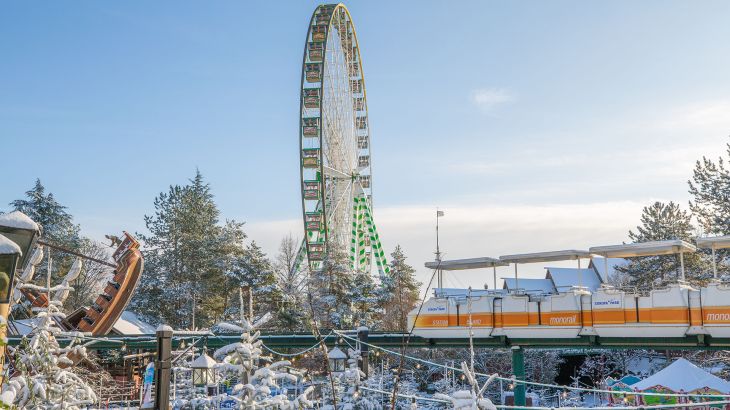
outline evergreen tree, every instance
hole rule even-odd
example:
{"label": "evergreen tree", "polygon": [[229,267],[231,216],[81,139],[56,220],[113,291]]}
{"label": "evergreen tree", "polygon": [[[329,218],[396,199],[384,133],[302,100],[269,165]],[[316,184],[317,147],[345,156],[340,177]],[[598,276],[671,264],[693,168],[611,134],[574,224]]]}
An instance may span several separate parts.
{"label": "evergreen tree", "polygon": [[81,239],[80,234],[80,226],[73,223],[73,218],[67,211],[67,207],[62,205],[57,201],[52,193],[47,193],[45,188],[39,179],[36,179],[34,187],[25,193],[27,199],[21,199],[15,200],[10,203],[14,210],[21,211],[37,223],[42,226],[44,238],[48,241],[57,244],[76,249],[80,246]]}
{"label": "evergreen tree", "polygon": [[[235,260],[232,268],[228,273],[232,291],[230,295],[231,300],[237,300],[239,287],[248,287],[253,290],[254,308],[254,316],[259,316],[266,312],[275,311],[281,299],[281,295],[276,285],[276,277],[271,263],[258,245],[252,241]],[[240,306],[233,303],[230,310],[234,317],[240,317]]]}
{"label": "evergreen tree", "polygon": [[[643,208],[641,218],[641,225],[637,226],[636,231],[629,231],[629,238],[636,243],[643,242],[679,239],[692,243],[694,236],[694,228],[691,222],[691,216],[688,212],[681,209],[678,204],[672,202],[666,203],[656,202],[652,205]],[[669,282],[680,278],[680,261],[678,255],[663,255],[634,258],[625,266],[616,269],[629,275],[631,285],[643,288],[649,288],[654,285],[663,285]],[[701,254],[695,253],[686,253],[684,257],[686,279],[702,280],[707,279],[707,266],[702,262]]]}
{"label": "evergreen tree", "polygon": [[[36,179],[34,186],[25,193],[25,198],[12,201],[10,205],[13,209],[23,212],[42,227],[43,240],[100,259],[108,258],[108,250],[99,244],[80,235],[80,226],[74,223],[72,215],[67,212],[67,207],[58,202],[53,193],[47,191],[40,179]],[[90,305],[97,296],[104,284],[109,271],[107,267],[91,261],[85,261],[79,279],[75,282],[64,309],[68,312],[74,311],[77,307]],[[56,250],[45,249],[46,256],[50,253],[53,261],[52,266],[51,278],[52,282],[57,282],[71,267],[76,257]],[[46,283],[47,270],[48,264],[44,261],[37,266],[35,277],[35,282],[42,285]],[[16,314],[23,315],[21,307],[16,309]]]}
{"label": "evergreen tree", "polygon": [[243,254],[243,240],[245,236],[240,223],[229,221],[222,226],[219,222],[220,213],[213,199],[209,184],[205,183],[201,173],[197,171],[195,177],[185,186],[171,185],[167,193],[162,193],[154,200],[155,213],[144,217],[149,234],[139,234],[143,242],[146,260],[145,271],[134,301],[137,311],[155,321],[168,323],[174,327],[204,327],[222,319],[231,288],[226,273],[228,268],[234,265],[236,258]]}
{"label": "evergreen tree", "polygon": [[391,254],[390,272],[383,278],[380,293],[380,303],[383,314],[382,321],[383,330],[394,331],[402,331],[407,332],[407,315],[417,304],[419,300],[419,291],[421,284],[415,278],[415,269],[406,262],[406,257],[399,244]]}
{"label": "evergreen tree", "polygon": [[[730,194],[730,171],[725,164],[725,160],[721,156],[716,162],[703,156],[701,161],[697,160],[692,179],[688,181],[690,193],[694,200],[690,202],[690,209],[696,216],[705,233],[711,234],[724,235],[730,234],[730,202],[728,198]],[[727,153],[730,158],[730,142],[727,146]]]}
{"label": "evergreen tree", "polygon": [[[697,160],[692,178],[689,182],[689,192],[694,199],[690,202],[690,207],[705,234],[714,235],[730,235],[730,229],[730,186],[730,170],[726,165],[726,159],[720,157],[716,162],[703,156],[701,161]],[[717,250],[717,269],[721,275],[730,273],[730,251],[726,249]],[[726,144],[726,152],[730,161],[730,144]]]}
{"label": "evergreen tree", "polygon": [[326,256],[321,270],[311,272],[308,287],[308,302],[310,310],[319,327],[344,329],[352,327],[354,320],[352,302],[353,277],[348,257],[343,252],[334,248],[329,250]]}

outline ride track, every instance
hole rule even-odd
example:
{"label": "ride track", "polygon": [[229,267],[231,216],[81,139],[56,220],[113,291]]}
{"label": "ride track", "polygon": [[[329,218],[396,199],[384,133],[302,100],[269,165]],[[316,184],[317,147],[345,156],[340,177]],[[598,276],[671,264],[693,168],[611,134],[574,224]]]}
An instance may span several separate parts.
{"label": "ride track", "polygon": [[343,4],[328,4],[318,6],[311,16],[303,52],[300,103],[300,168],[302,211],[305,235],[294,268],[299,270],[304,262],[313,271],[321,270],[325,259],[328,255],[349,250],[351,267],[356,272],[371,272],[373,258],[381,275],[389,271],[377,230],[372,217],[372,190],[371,139],[365,82],[359,45],[351,15]]}

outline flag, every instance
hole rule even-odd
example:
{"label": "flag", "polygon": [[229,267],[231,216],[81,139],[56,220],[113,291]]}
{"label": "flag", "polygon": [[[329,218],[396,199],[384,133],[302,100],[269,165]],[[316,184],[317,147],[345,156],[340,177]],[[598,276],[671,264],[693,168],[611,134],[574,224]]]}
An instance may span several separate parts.
{"label": "flag", "polygon": [[437,210],[437,217],[443,217],[445,215],[444,212],[444,211]]}

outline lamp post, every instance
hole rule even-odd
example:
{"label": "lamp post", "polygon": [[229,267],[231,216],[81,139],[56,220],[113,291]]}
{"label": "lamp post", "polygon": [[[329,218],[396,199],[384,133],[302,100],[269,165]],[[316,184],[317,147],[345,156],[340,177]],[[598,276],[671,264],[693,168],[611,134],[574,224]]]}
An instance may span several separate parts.
{"label": "lamp post", "polygon": [[[7,335],[7,324],[10,300],[12,295],[14,278],[17,270],[23,269],[27,261],[30,257],[32,248],[40,235],[40,227],[21,211],[16,211],[0,215],[0,340],[4,340]],[[0,369],[4,365],[5,345],[0,345]]]}
{"label": "lamp post", "polygon": [[328,352],[328,359],[329,369],[331,373],[338,374],[345,372],[345,363],[347,359],[347,355],[336,345],[333,349]]}
{"label": "lamp post", "polygon": [[[203,353],[191,363],[193,386],[205,388],[212,385],[215,385],[217,381],[215,367],[216,363],[214,359],[207,355],[207,348],[204,348]],[[206,391],[206,395],[210,395],[211,391]]]}

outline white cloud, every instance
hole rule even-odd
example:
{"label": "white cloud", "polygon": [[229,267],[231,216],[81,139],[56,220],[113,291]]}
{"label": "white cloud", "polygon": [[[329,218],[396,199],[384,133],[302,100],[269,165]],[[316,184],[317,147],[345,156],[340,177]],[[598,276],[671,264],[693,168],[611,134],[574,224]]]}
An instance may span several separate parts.
{"label": "white cloud", "polygon": [[503,104],[513,102],[515,101],[515,97],[511,93],[504,89],[498,88],[483,88],[472,91],[471,96],[471,102],[484,112],[491,112],[496,107]]}
{"label": "white cloud", "polygon": [[705,130],[709,129],[720,130],[724,129],[725,134],[730,133],[730,100],[715,100],[709,101],[697,102],[680,106],[673,110],[665,121],[661,121],[658,125],[662,128],[667,129],[678,129],[682,131],[695,131],[698,129]]}

